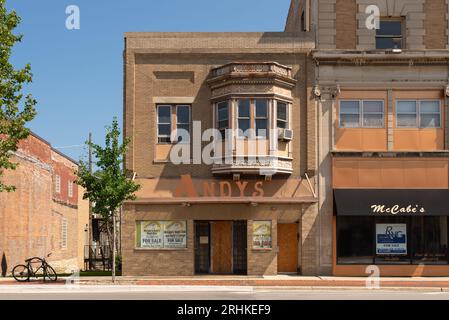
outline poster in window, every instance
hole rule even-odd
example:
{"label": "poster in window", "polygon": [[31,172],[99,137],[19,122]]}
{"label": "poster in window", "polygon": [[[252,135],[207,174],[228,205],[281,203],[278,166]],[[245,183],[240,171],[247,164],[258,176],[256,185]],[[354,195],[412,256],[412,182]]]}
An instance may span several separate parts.
{"label": "poster in window", "polygon": [[186,228],[186,221],[138,221],[136,225],[137,229],[137,247],[140,248],[156,249],[169,248],[186,248],[187,233]]}
{"label": "poster in window", "polygon": [[163,222],[155,221],[141,221],[140,224],[140,247],[145,248],[164,248],[163,239]]}
{"label": "poster in window", "polygon": [[376,224],[376,255],[407,255],[407,228],[406,224]]}
{"label": "poster in window", "polygon": [[270,221],[254,221],[253,224],[253,248],[256,249],[271,249],[272,247],[272,222]]}
{"label": "poster in window", "polygon": [[186,221],[165,221],[164,228],[164,248],[186,248]]}

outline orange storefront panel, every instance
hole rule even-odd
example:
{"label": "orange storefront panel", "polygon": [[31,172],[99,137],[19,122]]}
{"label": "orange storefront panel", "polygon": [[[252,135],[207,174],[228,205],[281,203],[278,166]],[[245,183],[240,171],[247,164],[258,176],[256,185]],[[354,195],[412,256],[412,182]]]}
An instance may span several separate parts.
{"label": "orange storefront panel", "polygon": [[409,158],[405,159],[397,158],[387,159],[383,158],[379,158],[375,160],[363,158],[333,158],[333,188],[381,188],[385,189],[392,188],[410,188],[414,189],[419,188],[449,188],[449,158]]}

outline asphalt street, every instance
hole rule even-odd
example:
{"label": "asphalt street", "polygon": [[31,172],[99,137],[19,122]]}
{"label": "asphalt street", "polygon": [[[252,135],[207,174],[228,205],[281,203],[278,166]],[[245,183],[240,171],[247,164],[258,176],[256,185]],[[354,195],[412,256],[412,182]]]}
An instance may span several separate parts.
{"label": "asphalt street", "polygon": [[439,292],[438,289],[410,291],[400,290],[387,290],[333,289],[329,290],[321,289],[296,289],[241,287],[198,287],[140,286],[67,286],[62,285],[56,286],[47,285],[43,286],[23,286],[9,285],[0,287],[0,300],[103,300],[205,300],[325,300],[449,300],[449,292]]}

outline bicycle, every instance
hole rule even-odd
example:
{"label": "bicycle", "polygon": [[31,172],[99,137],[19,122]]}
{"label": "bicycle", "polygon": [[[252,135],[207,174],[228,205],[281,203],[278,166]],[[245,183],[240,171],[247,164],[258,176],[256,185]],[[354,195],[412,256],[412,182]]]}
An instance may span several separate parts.
{"label": "bicycle", "polygon": [[[57,275],[54,269],[47,263],[46,258],[50,257],[51,253],[44,258],[35,257],[25,260],[26,265],[19,265],[15,266],[12,272],[14,279],[19,282],[25,282],[30,281],[30,277],[37,277],[35,278],[43,277],[43,281],[46,281],[46,278],[53,282],[57,281]],[[39,265],[34,271],[33,264],[40,263],[40,267]]]}

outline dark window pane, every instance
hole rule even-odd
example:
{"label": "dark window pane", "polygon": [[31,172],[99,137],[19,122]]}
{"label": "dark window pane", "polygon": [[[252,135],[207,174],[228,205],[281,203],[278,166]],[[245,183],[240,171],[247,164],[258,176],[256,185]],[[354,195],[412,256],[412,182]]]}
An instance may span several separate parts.
{"label": "dark window pane", "polygon": [[158,109],[158,123],[171,123],[171,107],[167,106],[159,106]]}
{"label": "dark window pane", "polygon": [[448,238],[447,217],[443,216],[439,217],[435,216],[436,217],[412,217],[412,232],[411,234],[413,247],[412,250],[412,255],[413,263],[420,264],[418,263],[431,264],[448,264]]}
{"label": "dark window pane", "polygon": [[281,102],[277,102],[277,117],[279,120],[283,120],[287,121],[287,104]]}
{"label": "dark window pane", "polygon": [[228,104],[227,102],[223,102],[218,104],[218,121],[226,119],[228,119]]}
{"label": "dark window pane", "polygon": [[186,124],[190,123],[190,107],[186,106],[178,106],[177,109],[177,123],[181,123]]}
{"label": "dark window pane", "polygon": [[402,49],[402,38],[384,37],[377,37],[376,40],[376,48],[379,49]]}
{"label": "dark window pane", "polygon": [[159,137],[158,139],[158,143],[171,143],[171,141],[170,137]]}
{"label": "dark window pane", "polygon": [[380,28],[376,32],[377,35],[390,36],[401,36],[402,34],[402,22],[400,21],[380,21]]}
{"label": "dark window pane", "polygon": [[228,120],[222,120],[224,121],[219,121],[218,123],[218,127],[219,129],[224,128],[228,128]]}
{"label": "dark window pane", "polygon": [[171,128],[170,124],[159,124],[158,127],[158,135],[161,136],[161,135],[170,136],[171,132]]}
{"label": "dark window pane", "polygon": [[277,127],[280,128],[287,129],[287,122],[283,121],[279,121],[278,119],[277,123]]}
{"label": "dark window pane", "polygon": [[266,137],[267,135],[267,120],[265,119],[261,120],[256,120],[256,135],[260,137]]}
{"label": "dark window pane", "polygon": [[241,135],[239,136],[245,136],[248,135],[244,133],[250,128],[250,120],[248,119],[240,119],[238,122],[239,127],[238,128],[243,132],[239,134]]}
{"label": "dark window pane", "polygon": [[238,116],[244,118],[249,118],[250,116],[250,100],[246,99],[244,100],[239,100],[238,103]]}
{"label": "dark window pane", "polygon": [[258,99],[257,101],[256,99],[256,117],[261,118],[267,117],[268,105],[268,101],[266,100],[262,100]]}
{"label": "dark window pane", "polygon": [[373,217],[337,217],[337,264],[372,264],[373,260],[374,237],[373,222]]}

